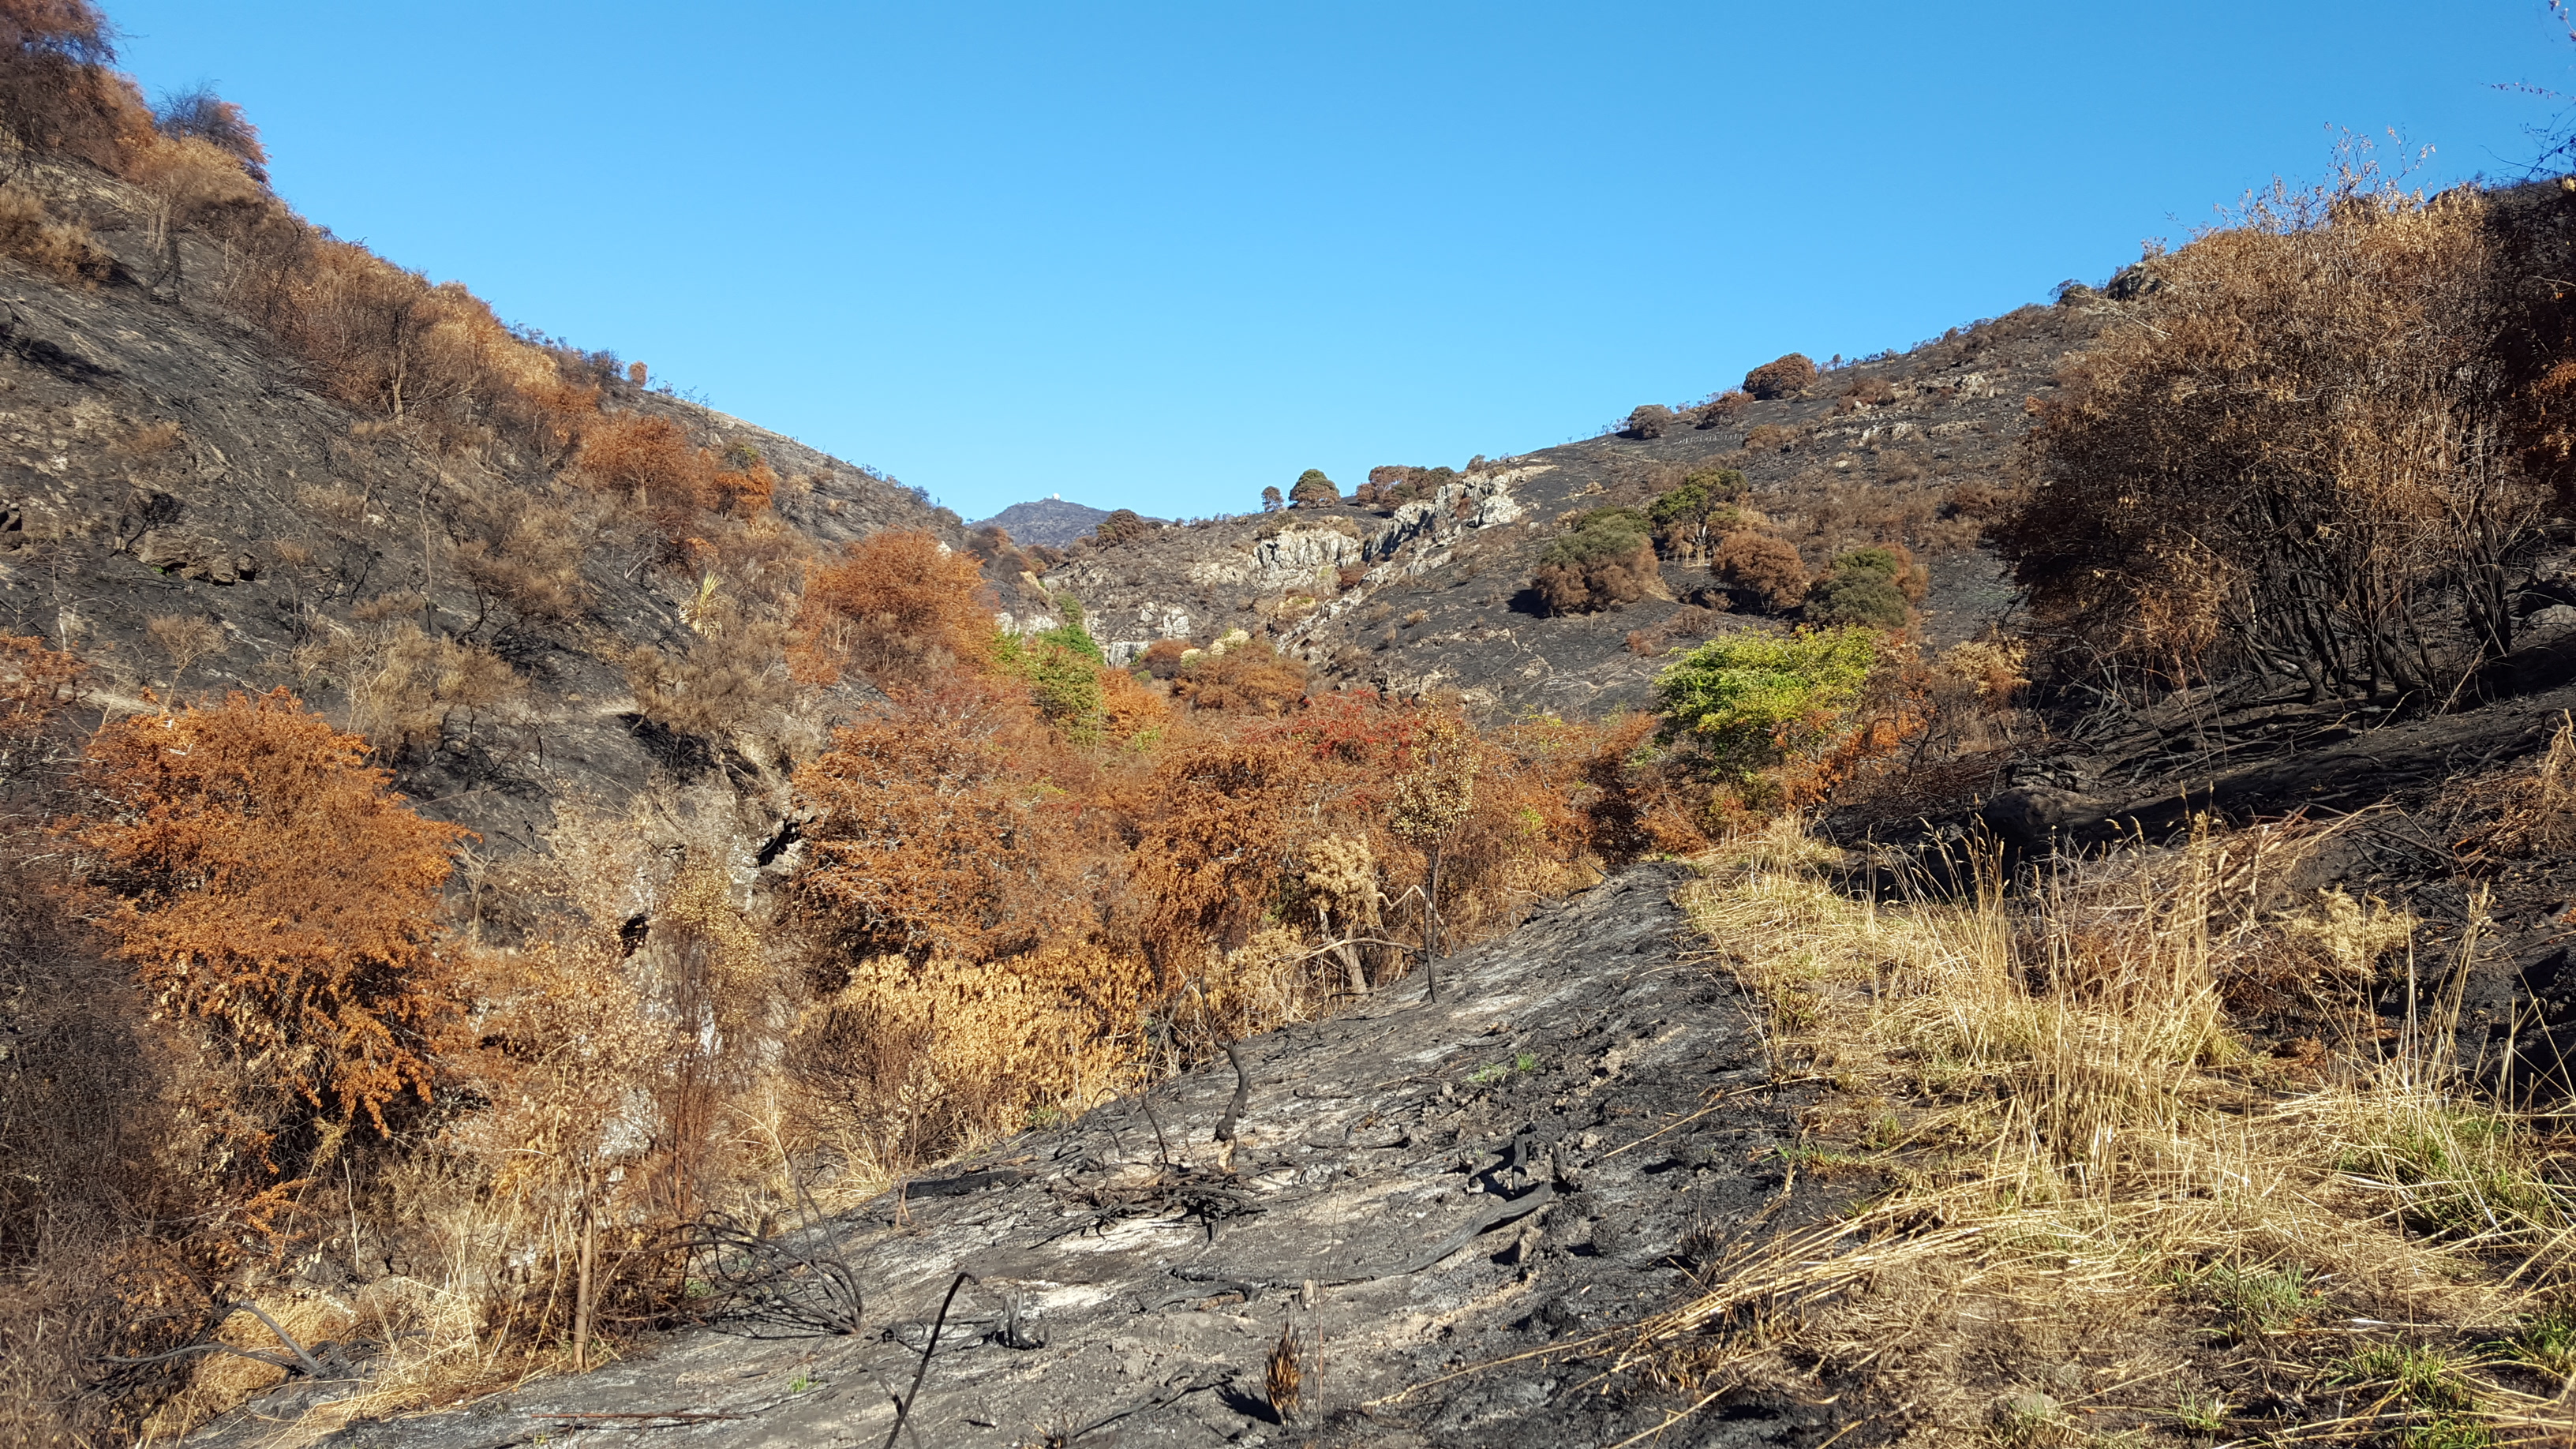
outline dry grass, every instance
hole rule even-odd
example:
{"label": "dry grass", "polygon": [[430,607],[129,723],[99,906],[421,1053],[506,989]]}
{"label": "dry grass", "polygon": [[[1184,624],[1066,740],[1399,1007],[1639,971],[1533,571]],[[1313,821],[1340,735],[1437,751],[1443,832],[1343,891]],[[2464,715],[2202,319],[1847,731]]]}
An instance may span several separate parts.
{"label": "dry grass", "polygon": [[[1783,1073],[1829,1075],[1838,1090],[1812,1117],[1803,1166],[1875,1171],[1890,1189],[1854,1212],[1781,1235],[1748,1234],[1707,1268],[1690,1300],[1643,1325],[1620,1364],[1702,1398],[1748,1384],[1833,1394],[1886,1422],[1872,1438],[2067,1445],[2149,1434],[2199,1442],[2245,1435],[2457,1449],[2576,1433],[2576,1414],[2558,1401],[2576,1334],[2549,1306],[2567,1280],[2572,1207],[2543,1128],[2470,1094],[2450,1050],[2460,972],[2419,968],[2406,946],[2412,922],[2376,903],[2292,892],[2293,871],[2329,831],[2296,824],[2195,833],[2186,843],[2058,866],[2008,893],[1991,858],[1948,861],[1970,889],[1887,907],[1851,897],[1827,875],[1842,860],[1789,821],[1716,852],[1685,904],[1770,1014],[1770,1044]],[[2234,1002],[2295,983],[2342,1047],[2321,1066],[2257,1056]],[[2388,1042],[2367,1006],[2371,986],[2400,983],[2411,1008]]]}

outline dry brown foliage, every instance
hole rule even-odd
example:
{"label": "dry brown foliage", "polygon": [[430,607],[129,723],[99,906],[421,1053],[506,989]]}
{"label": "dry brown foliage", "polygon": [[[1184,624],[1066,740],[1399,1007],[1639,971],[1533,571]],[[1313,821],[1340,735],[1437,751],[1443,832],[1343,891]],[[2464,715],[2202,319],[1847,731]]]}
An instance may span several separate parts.
{"label": "dry brown foliage", "polygon": [[455,987],[432,944],[436,905],[464,831],[420,817],[386,787],[387,774],[366,764],[367,742],[332,728],[282,692],[121,721],[99,732],[88,749],[91,779],[106,808],[80,835],[115,952],[173,1016],[196,1023],[209,1052],[225,1066],[219,1094],[199,1107],[241,1154],[240,1171],[287,1172],[277,1158],[278,1137],[314,1120],[385,1126],[385,1112],[406,1096],[426,1101],[439,1043],[460,1010]]}
{"label": "dry brown foliage", "polygon": [[1186,640],[1160,639],[1150,643],[1138,660],[1138,666],[1152,678],[1159,680],[1172,680],[1182,673],[1184,666],[1184,655],[1191,653],[1192,647]]}
{"label": "dry brown foliage", "polygon": [[798,789],[822,815],[807,832],[814,861],[798,878],[797,891],[847,952],[863,957],[897,954],[920,960],[935,954],[977,960],[1022,953],[1053,937],[1082,935],[1097,911],[1080,887],[1082,808],[1027,768],[1029,751],[1042,748],[1042,728],[1026,704],[1012,703],[983,681],[970,679],[915,692],[834,734],[830,750],[797,772]]}
{"label": "dry brown foliage", "polygon": [[113,173],[130,149],[153,136],[151,113],[131,81],[107,68],[114,57],[113,31],[99,8],[85,0],[7,0],[0,4],[0,127],[23,164],[28,153],[69,155]]}
{"label": "dry brown foliage", "polygon": [[55,218],[38,195],[18,186],[0,186],[0,250],[70,285],[93,287],[114,275],[114,258],[97,246],[85,224]]}
{"label": "dry brown foliage", "polygon": [[1732,531],[1721,538],[1711,554],[1710,569],[1716,577],[1768,613],[1792,607],[1804,599],[1810,581],[1807,570],[1795,547],[1775,534],[1749,528]]}
{"label": "dry brown foliage", "polygon": [[1276,715],[1306,698],[1310,673],[1302,661],[1280,654],[1265,640],[1240,644],[1222,651],[1206,650],[1182,664],[1174,682],[1174,694],[1196,711],[1227,712]]}
{"label": "dry brown foliage", "polygon": [[[2029,1385],[2159,1382],[2156,1394],[2086,1392],[2084,1430],[2125,1437],[2175,1424],[2336,1442],[2531,1443],[2568,1433],[2560,1373],[2530,1331],[2566,1280],[2569,1205],[2538,1130],[2472,1094],[2452,1054],[2460,961],[2440,970],[2384,1049],[2369,999],[2382,961],[2406,956],[2414,921],[2332,892],[2304,903],[2287,886],[2329,831],[2288,822],[2228,833],[2206,823],[2183,843],[2058,864],[2008,894],[1992,859],[1955,861],[1966,887],[1884,904],[1844,894],[1827,879],[1840,857],[1788,820],[1716,852],[1685,906],[1768,1014],[1775,1072],[1831,1079],[1791,1167],[1799,1174],[1867,1171],[1890,1186],[1866,1205],[1790,1232],[1749,1232],[1709,1254],[1692,1300],[1643,1324],[1615,1369],[1691,1391],[1694,1412],[1744,1384],[1903,1403],[1921,1441],[2078,1443],[2067,1410]],[[2238,1001],[2287,988],[2332,1044],[2270,1060],[2250,1053]],[[2405,1346],[2448,1385],[2436,1401],[2340,1391],[2370,1346]]]}
{"label": "dry brown foliage", "polygon": [[339,628],[298,648],[294,660],[308,681],[326,680],[341,689],[348,725],[388,758],[436,750],[449,738],[471,738],[481,715],[511,704],[523,693],[523,684],[507,663],[482,645],[428,634],[411,615],[420,605],[419,595],[384,595],[353,610],[354,627]]}
{"label": "dry brown foliage", "polygon": [[1794,395],[1813,382],[1817,375],[1816,365],[1802,353],[1792,353],[1749,371],[1743,383],[1743,391],[1755,399],[1770,400]]}
{"label": "dry brown foliage", "polygon": [[995,614],[984,598],[980,571],[971,555],[952,551],[927,531],[888,529],[848,545],[840,559],[812,569],[796,621],[797,638],[791,654],[799,680],[829,684],[853,670],[887,693],[926,687],[950,670],[977,665],[991,657]]}
{"label": "dry brown foliage", "polygon": [[2247,203],[2242,221],[2150,263],[2156,285],[2124,310],[2069,373],[2059,400],[2035,406],[2039,483],[1996,533],[2069,671],[2167,688],[2222,673],[2296,683],[2313,699],[2395,695],[2435,706],[2456,696],[2469,672],[2512,645],[2504,565],[2536,519],[2546,493],[2523,477],[2512,446],[2515,371],[2501,351],[2509,281],[2498,274],[2488,201],[2467,189],[2427,198],[2382,181],[2363,161],[2332,186],[2305,194],[2277,187]]}

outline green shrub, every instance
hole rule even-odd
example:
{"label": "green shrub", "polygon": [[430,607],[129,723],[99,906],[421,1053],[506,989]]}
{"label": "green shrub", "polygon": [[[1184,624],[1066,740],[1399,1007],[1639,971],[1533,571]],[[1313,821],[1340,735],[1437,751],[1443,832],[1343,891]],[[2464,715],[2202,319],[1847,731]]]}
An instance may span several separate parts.
{"label": "green shrub", "polygon": [[1879,655],[1878,636],[1866,628],[1834,628],[1782,633],[1748,630],[1715,638],[1685,654],[1657,677],[1658,702],[1674,730],[1698,743],[1724,770],[1745,775],[1777,763],[1786,753],[1820,743],[1857,699]]}
{"label": "green shrub", "polygon": [[1635,601],[1653,591],[1659,576],[1647,516],[1631,508],[1606,508],[1584,514],[1569,533],[1551,543],[1542,554],[1532,582],[1551,611],[1559,614],[1590,611]]}
{"label": "green shrub", "polygon": [[1003,672],[1021,680],[1028,688],[1032,705],[1077,743],[1096,743],[1102,724],[1103,690],[1100,671],[1105,657],[1079,621],[1078,608],[1072,622],[1018,640],[1006,634],[996,642],[996,661]]}
{"label": "green shrub", "polygon": [[1921,572],[1902,545],[1872,545],[1837,555],[1827,578],[1817,583],[1808,596],[1805,616],[1814,623],[1858,625],[1887,630],[1903,629],[1910,620],[1910,604],[1921,597]]}
{"label": "green shrub", "polygon": [[1728,504],[1745,493],[1744,474],[1735,469],[1708,469],[1687,474],[1682,485],[1659,496],[1646,512],[1658,551],[1667,557],[1695,562],[1707,557],[1719,536],[1736,525],[1740,514]]}
{"label": "green shrub", "polygon": [[1882,630],[1904,629],[1909,619],[1909,607],[1903,594],[1884,577],[1869,573],[1838,573],[1815,585],[1806,604],[1805,616],[1811,623],[1862,626]]}

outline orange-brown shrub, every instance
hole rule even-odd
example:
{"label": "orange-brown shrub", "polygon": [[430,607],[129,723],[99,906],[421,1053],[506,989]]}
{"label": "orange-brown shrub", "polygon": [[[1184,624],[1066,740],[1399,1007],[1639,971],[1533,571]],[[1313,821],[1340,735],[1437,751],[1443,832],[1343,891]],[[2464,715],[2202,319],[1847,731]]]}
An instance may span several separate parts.
{"label": "orange-brown shrub", "polygon": [[219,1099],[203,1105],[226,1139],[280,1175],[292,1169],[272,1152],[278,1136],[315,1117],[384,1129],[386,1111],[408,1095],[425,1101],[434,1076],[433,1055],[460,1011],[454,987],[432,943],[434,915],[463,830],[418,816],[366,760],[367,742],[332,728],[283,691],[114,723],[93,738],[87,756],[101,811],[77,833],[112,947],[172,1016],[192,1022],[224,1069]]}
{"label": "orange-brown shrub", "polygon": [[1171,680],[1183,671],[1183,657],[1191,648],[1187,641],[1175,639],[1163,639],[1151,642],[1140,657],[1139,665],[1150,677],[1160,680]]}
{"label": "orange-brown shrub", "polygon": [[2523,401],[2516,370],[2534,365],[2511,330],[2529,261],[2504,254],[2490,200],[2471,187],[2424,198],[2357,167],[2314,194],[2276,190],[2250,203],[2241,225],[2212,232],[2156,262],[2160,286],[2134,300],[2069,373],[2054,401],[2033,404],[2038,480],[1995,532],[2064,668],[2162,689],[2220,675],[2296,684],[2313,700],[2390,694],[2433,703],[2453,698],[2481,663],[2513,647],[2508,560],[2534,540],[2550,494],[2503,445]]}
{"label": "orange-brown shrub", "polygon": [[1738,415],[1753,401],[1751,394],[1740,390],[1730,390],[1721,393],[1689,411],[1693,426],[1700,429],[1716,427]]}
{"label": "orange-brown shrub", "polygon": [[886,693],[923,688],[955,668],[985,664],[993,657],[994,611],[985,598],[980,571],[971,555],[950,550],[926,530],[885,530],[846,546],[841,560],[811,569],[796,623],[797,637],[790,654],[800,680],[829,684],[853,669]]}
{"label": "orange-brown shrub", "polygon": [[1794,395],[1814,381],[1817,375],[1816,365],[1803,354],[1794,352],[1749,371],[1743,382],[1743,390],[1755,399],[1771,400]]}
{"label": "orange-brown shrub", "polygon": [[1724,583],[1769,613],[1792,607],[1805,597],[1810,578],[1796,548],[1776,535],[1749,528],[1736,530],[1721,538],[1711,556],[1711,571]]}
{"label": "orange-brown shrub", "polygon": [[0,186],[0,250],[70,285],[92,287],[114,276],[115,258],[97,246],[85,224],[55,218],[38,195],[18,186]]}
{"label": "orange-brown shrub", "polygon": [[107,68],[115,55],[112,26],[90,0],[0,0],[0,129],[27,152],[69,155],[111,172],[117,172],[130,148],[152,135],[152,115],[131,81]]}
{"label": "orange-brown shrub", "polygon": [[796,772],[796,788],[818,816],[806,832],[812,859],[795,884],[809,919],[822,923],[844,961],[887,955],[983,960],[1023,953],[1050,939],[1081,938],[1097,920],[1093,894],[1084,881],[1087,822],[1082,802],[1049,787],[1036,763],[1046,753],[1045,732],[1026,705],[1006,700],[997,680],[965,678],[898,698],[834,733],[829,749]]}
{"label": "orange-brown shrub", "polygon": [[1257,640],[1232,647],[1221,654],[1209,650],[1188,661],[1174,682],[1176,696],[1187,702],[1193,710],[1275,715],[1290,708],[1305,697],[1310,674],[1304,662],[1278,653],[1267,641]]}
{"label": "orange-brown shrub", "polygon": [[1179,746],[1158,762],[1145,789],[1140,840],[1132,855],[1134,887],[1144,904],[1147,949],[1167,979],[1194,966],[1204,947],[1239,948],[1273,906],[1292,864],[1300,820],[1318,782],[1311,757],[1288,738],[1273,733],[1222,736]]}
{"label": "orange-brown shrub", "polygon": [[625,413],[606,416],[583,430],[576,466],[579,476],[592,487],[622,495],[638,511],[684,514],[705,505],[714,489],[714,459],[695,446],[677,420],[659,414]]}

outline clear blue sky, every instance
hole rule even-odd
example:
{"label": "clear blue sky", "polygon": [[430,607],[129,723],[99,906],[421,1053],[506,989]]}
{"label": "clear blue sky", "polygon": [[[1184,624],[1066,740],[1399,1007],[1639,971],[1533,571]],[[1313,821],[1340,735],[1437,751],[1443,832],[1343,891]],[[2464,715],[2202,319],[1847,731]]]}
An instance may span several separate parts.
{"label": "clear blue sky", "polygon": [[2251,185],[2323,171],[2334,125],[2435,144],[2431,179],[2518,173],[2553,106],[2489,87],[2521,80],[2576,93],[2576,51],[2537,0],[2476,3],[1760,4],[733,3],[575,0],[107,0],[130,68],[151,91],[212,79],[264,130],[279,190],[313,220],[489,298],[506,318],[632,359],[715,406],[920,485],[970,518],[1046,493],[1171,516],[1243,510],[1311,465],[1352,486],[1376,463],[1457,463],[1585,436],[1637,403],[1704,396],[1781,352],[1865,354],[2040,299],[2063,277],[2101,281],[2155,235],[2180,239]]}

